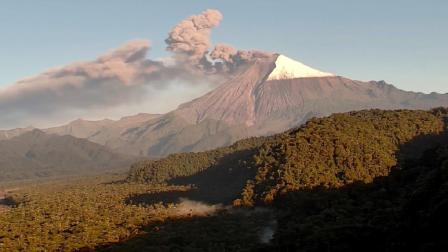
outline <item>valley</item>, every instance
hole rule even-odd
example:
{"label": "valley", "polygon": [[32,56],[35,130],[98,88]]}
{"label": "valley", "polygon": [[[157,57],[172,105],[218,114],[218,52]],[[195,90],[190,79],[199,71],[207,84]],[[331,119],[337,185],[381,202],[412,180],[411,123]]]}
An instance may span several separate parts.
{"label": "valley", "polygon": [[[421,215],[415,224],[437,228],[448,220],[441,214],[445,206],[444,198],[446,182],[447,135],[444,121],[448,113],[447,109],[436,109],[431,111],[390,111],[374,110],[337,114],[321,119],[313,119],[303,126],[274,136],[242,140],[229,147],[198,153],[173,154],[164,159],[137,162],[127,174],[61,179],[23,185],[16,191],[9,190],[6,195],[13,205],[0,214],[0,251],[47,249],[55,251],[170,251],[174,249],[256,251],[288,250],[317,251],[328,245],[334,248],[366,249],[365,244],[370,244],[367,252],[393,248],[401,250],[415,246],[444,246],[444,240],[438,236],[421,236],[420,230],[407,230],[408,220],[423,207],[432,209],[432,216]],[[359,242],[351,242],[353,237],[363,237]],[[325,243],[316,242],[325,236]],[[414,205],[422,200],[428,203]],[[432,222],[431,218],[437,218],[437,222]]]}

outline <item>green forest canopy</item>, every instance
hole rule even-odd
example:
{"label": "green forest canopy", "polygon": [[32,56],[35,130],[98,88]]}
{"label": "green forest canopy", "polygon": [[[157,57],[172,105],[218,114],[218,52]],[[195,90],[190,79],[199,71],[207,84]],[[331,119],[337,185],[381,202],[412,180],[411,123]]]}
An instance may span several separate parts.
{"label": "green forest canopy", "polygon": [[[240,141],[231,146],[205,152],[173,154],[164,159],[143,161],[133,165],[128,177],[129,181],[138,182],[161,183],[169,182],[182,177],[194,176],[209,170],[221,170],[221,173],[213,173],[220,176],[234,169],[244,170],[246,175],[240,197],[235,202],[236,204],[251,205],[255,203],[271,203],[278,194],[308,188],[322,187],[337,188],[355,182],[372,182],[375,177],[388,175],[392,168],[397,165],[399,148],[417,136],[438,135],[444,130],[443,116],[446,111],[442,108],[430,111],[422,111],[400,110],[394,111],[372,110],[335,114],[325,118],[314,118],[301,127],[270,137],[253,138]],[[238,154],[238,159],[227,157]],[[222,177],[215,179],[222,180]]]}

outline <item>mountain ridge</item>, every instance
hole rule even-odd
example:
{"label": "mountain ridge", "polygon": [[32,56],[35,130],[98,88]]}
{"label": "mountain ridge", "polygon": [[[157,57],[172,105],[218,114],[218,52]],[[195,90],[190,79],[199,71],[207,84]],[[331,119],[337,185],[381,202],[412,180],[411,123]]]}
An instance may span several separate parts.
{"label": "mountain ridge", "polygon": [[91,174],[107,171],[123,170],[131,163],[139,159],[114,152],[102,145],[91,142],[85,139],[78,138],[68,135],[61,136],[54,134],[50,134],[38,129],[34,129],[7,140],[0,140],[0,181],[6,181],[41,178],[60,176],[67,176]]}

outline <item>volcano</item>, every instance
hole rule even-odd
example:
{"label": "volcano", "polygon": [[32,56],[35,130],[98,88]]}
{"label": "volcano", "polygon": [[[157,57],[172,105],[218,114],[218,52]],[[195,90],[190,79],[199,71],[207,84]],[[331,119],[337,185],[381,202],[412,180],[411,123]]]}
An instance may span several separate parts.
{"label": "volcano", "polygon": [[[175,111],[162,115],[153,115],[143,114],[116,121],[106,120],[94,122],[78,120],[64,126],[43,130],[49,133],[79,137],[101,144],[121,153],[151,157],[161,157],[171,153],[207,150],[231,144],[242,138],[274,134],[302,124],[312,117],[322,117],[334,113],[376,108],[381,109],[429,109],[435,107],[448,106],[448,94],[428,94],[404,91],[382,81],[357,81],[313,68],[280,54],[272,54],[267,57],[257,58],[248,63],[241,65],[233,75],[213,90],[203,96],[181,105]],[[0,132],[3,137],[9,134]]]}
{"label": "volcano", "polygon": [[382,81],[361,82],[318,70],[279,54],[275,54],[270,57],[258,59],[244,66],[234,76],[203,96],[181,105],[174,111],[122,132],[113,148],[123,152],[157,157],[177,152],[200,151],[231,144],[242,138],[274,134],[302,124],[312,117],[322,117],[333,113],[375,108],[384,109],[426,109],[442,106],[448,106],[448,95],[435,93],[427,94],[404,91]]}

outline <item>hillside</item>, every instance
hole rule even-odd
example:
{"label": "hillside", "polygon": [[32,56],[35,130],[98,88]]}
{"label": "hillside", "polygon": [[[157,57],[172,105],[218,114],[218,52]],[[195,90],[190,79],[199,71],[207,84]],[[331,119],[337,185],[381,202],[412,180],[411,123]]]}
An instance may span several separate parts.
{"label": "hillside", "polygon": [[323,251],[330,247],[332,251],[446,251],[448,243],[444,235],[448,221],[446,214],[448,207],[448,139],[445,134],[443,141],[434,138],[426,139],[425,143],[433,145],[418,158],[404,159],[387,177],[379,177],[368,183],[356,183],[345,186],[338,189],[322,187],[309,190],[300,190],[287,192],[275,201],[278,208],[282,210],[283,214],[278,220],[278,230],[274,240],[275,248],[280,251]]}
{"label": "hillside", "polygon": [[445,237],[448,183],[447,169],[448,159],[448,136],[446,132],[448,109],[437,109],[429,111],[398,110],[394,111],[370,110],[338,114],[323,118],[314,118],[301,127],[270,137],[254,138],[238,141],[234,145],[206,152],[174,154],[159,160],[137,162],[129,173],[126,183],[121,176],[99,176],[26,186],[5,195],[11,207],[5,206],[4,213],[0,215],[0,242],[7,251],[35,250],[96,251],[354,251],[445,251],[448,246]]}
{"label": "hillside", "polygon": [[[354,183],[371,183],[376,177],[387,176],[392,169],[396,167],[401,159],[405,159],[409,156],[416,158],[424,149],[436,144],[434,138],[438,141],[443,141],[439,136],[445,129],[443,119],[430,112],[401,110],[394,111],[370,110],[340,114],[335,114],[326,118],[311,120],[302,127],[279,135],[278,139],[263,146],[253,160],[254,165],[257,170],[257,174],[252,180],[248,182],[242,194],[242,203],[251,205],[255,203],[271,203],[277,195],[290,191],[295,191],[316,188],[337,188]],[[422,141],[420,145],[413,146],[412,155],[400,152],[408,142],[417,140]]]}
{"label": "hillside", "polygon": [[28,179],[72,175],[78,176],[98,172],[110,171],[116,169],[122,169],[137,159],[115,153],[104,146],[81,139],[70,136],[62,136],[47,134],[39,130],[32,130],[28,132],[7,140],[0,140],[0,181],[7,181]]}
{"label": "hillside", "polygon": [[0,140],[6,140],[20,135],[33,130],[34,128],[30,126],[31,127],[24,128],[20,128],[9,130],[0,130]]}
{"label": "hillside", "polygon": [[[236,206],[274,205],[279,212],[277,229],[271,244],[266,249],[284,251],[321,251],[331,247],[330,251],[402,251],[419,250],[443,251],[448,245],[442,234],[448,220],[444,214],[447,208],[448,184],[447,168],[448,160],[447,109],[435,109],[431,111],[415,111],[403,110],[393,111],[373,110],[336,114],[325,118],[313,119],[303,126],[272,137],[260,138],[257,144],[248,144],[250,151],[243,155],[237,146],[251,143],[246,140],[240,141],[230,147],[207,152],[171,155],[162,160],[140,162],[131,169],[128,180],[154,183],[167,182],[171,184],[194,184],[199,190],[183,196],[210,202],[228,202],[232,196]],[[130,240],[127,247],[137,242]]]}
{"label": "hillside", "polygon": [[[388,175],[391,169],[396,166],[400,157],[396,153],[403,144],[417,137],[425,135],[436,135],[444,130],[443,119],[432,112],[403,110],[397,111],[369,110],[365,111],[337,114],[324,118],[314,118],[303,126],[271,137],[255,138],[239,141],[232,146],[205,152],[196,153],[174,154],[163,159],[144,161],[133,165],[128,180],[154,183],[169,182],[182,177],[190,177],[193,181],[207,174],[216,176],[202,179],[213,186],[224,184],[239,176],[242,198],[236,201],[237,204],[252,205],[256,203],[271,203],[279,192],[318,187],[340,187],[357,181],[369,183],[376,177]],[[231,176],[223,176],[226,174],[234,174]]]}

